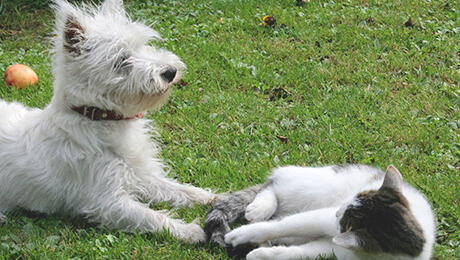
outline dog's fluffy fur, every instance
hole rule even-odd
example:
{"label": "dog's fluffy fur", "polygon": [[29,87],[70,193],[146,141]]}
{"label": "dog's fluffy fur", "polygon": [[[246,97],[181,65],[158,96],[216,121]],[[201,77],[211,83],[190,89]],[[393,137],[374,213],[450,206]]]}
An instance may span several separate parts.
{"label": "dog's fluffy fur", "polygon": [[[72,106],[94,106],[104,110],[113,110],[128,118],[152,108],[156,108],[166,101],[172,84],[178,81],[185,66],[178,57],[170,52],[146,45],[151,40],[160,39],[158,33],[141,23],[130,20],[125,13],[121,0],[106,0],[100,7],[90,6],[75,6],[63,0],[54,0],[56,15],[56,35],[53,58],[54,94],[51,102],[44,110],[28,108],[18,103],[8,103],[0,100],[0,212],[4,213],[18,207],[45,213],[62,213],[74,216],[81,215],[106,227],[128,231],[155,232],[165,229],[182,240],[196,242],[205,240],[205,234],[198,225],[170,218],[167,213],[150,209],[147,205],[165,200],[175,206],[193,203],[210,203],[216,196],[210,191],[179,183],[166,177],[167,171],[158,157],[159,148],[150,136],[154,131],[149,125],[149,120],[139,119],[94,121],[72,110]],[[0,213],[0,223],[6,217]],[[169,77],[164,75],[165,71],[169,71]]]}

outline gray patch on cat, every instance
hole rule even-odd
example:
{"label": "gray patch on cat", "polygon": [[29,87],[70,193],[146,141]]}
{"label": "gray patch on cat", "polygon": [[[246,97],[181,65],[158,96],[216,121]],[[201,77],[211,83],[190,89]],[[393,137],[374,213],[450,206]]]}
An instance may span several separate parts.
{"label": "gray patch on cat", "polygon": [[206,217],[204,229],[211,243],[215,243],[223,247],[227,246],[224,241],[224,235],[231,230],[230,225],[243,216],[247,207],[254,199],[257,194],[266,185],[256,185],[243,190],[232,193],[225,197],[215,202],[212,208],[208,213]]}
{"label": "gray patch on cat", "polygon": [[272,180],[268,180],[266,183],[250,187],[246,189],[232,193],[225,197],[215,202],[212,208],[208,213],[206,217],[204,229],[210,242],[225,248],[229,256],[235,259],[244,259],[248,253],[258,247],[260,245],[250,243],[246,244],[242,244],[235,247],[226,244],[224,240],[226,234],[232,230],[230,226],[238,220],[243,219],[247,221],[244,217],[245,212],[248,205],[253,202],[257,194],[266,187],[272,184]]}
{"label": "gray patch on cat", "polygon": [[362,192],[356,196],[360,205],[350,205],[345,212],[340,222],[341,232],[351,231],[356,233],[359,239],[361,248],[370,253],[374,253],[383,252],[393,254],[404,254],[412,256],[418,256],[422,252],[425,241],[423,231],[421,227],[410,210],[408,202],[404,196],[398,191],[388,188],[382,188],[377,191],[370,191]]}

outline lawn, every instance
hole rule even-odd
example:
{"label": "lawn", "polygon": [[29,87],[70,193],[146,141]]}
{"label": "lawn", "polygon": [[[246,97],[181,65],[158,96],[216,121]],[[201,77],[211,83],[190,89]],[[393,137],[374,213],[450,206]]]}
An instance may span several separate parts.
{"label": "lawn", "polygon": [[[178,54],[189,67],[183,82],[176,87],[169,102],[159,111],[150,112],[147,117],[153,119],[162,137],[163,157],[173,170],[172,175],[181,181],[223,192],[240,189],[264,181],[271,168],[281,165],[323,165],[345,163],[365,163],[385,168],[390,164],[397,165],[406,180],[425,194],[436,212],[438,227],[437,243],[434,254],[435,259],[460,259],[460,111],[459,107],[460,83],[460,9],[455,0],[331,1],[312,1],[298,7],[295,0],[242,0],[125,1],[131,17],[150,23],[167,40],[158,44]],[[228,259],[224,250],[208,245],[192,245],[181,242],[165,233],[136,235],[102,229],[85,223],[84,219],[71,219],[60,216],[49,216],[19,210],[8,214],[9,222],[0,228],[0,259]],[[53,81],[50,64],[50,40],[52,33],[53,15],[44,0],[10,0],[0,2],[0,74],[11,64],[22,63],[34,68],[39,77],[39,85],[21,90],[10,88],[0,81],[0,98],[10,101],[18,101],[34,107],[44,107],[51,99]],[[202,222],[209,207],[200,206],[192,209],[178,209],[176,215],[189,221],[198,218]],[[261,18],[266,15],[273,15],[278,23],[274,26],[264,26]]]}

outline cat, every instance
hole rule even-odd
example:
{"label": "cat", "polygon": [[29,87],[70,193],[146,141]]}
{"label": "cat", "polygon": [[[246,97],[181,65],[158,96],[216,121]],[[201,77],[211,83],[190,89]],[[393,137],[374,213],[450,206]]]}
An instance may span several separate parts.
{"label": "cat", "polygon": [[[394,166],[389,166],[386,172],[368,165],[336,165],[323,167],[308,167],[288,166],[275,169],[266,183],[233,193],[217,201],[206,217],[205,230],[211,242],[229,248],[231,253],[237,256],[250,252],[246,255],[246,259],[314,259],[319,256],[326,257],[336,256],[338,260],[347,259],[430,259],[435,239],[436,228],[434,216],[430,205],[423,195],[408,183],[404,182],[400,173]],[[251,223],[230,231],[230,225],[242,216]]]}

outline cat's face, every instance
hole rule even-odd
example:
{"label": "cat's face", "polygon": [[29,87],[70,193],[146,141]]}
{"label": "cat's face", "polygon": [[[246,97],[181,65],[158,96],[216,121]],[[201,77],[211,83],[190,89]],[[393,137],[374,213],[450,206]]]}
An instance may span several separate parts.
{"label": "cat's face", "polygon": [[341,246],[356,250],[362,250],[368,253],[379,253],[404,254],[414,256],[419,255],[423,249],[424,240],[423,231],[411,212],[408,202],[401,192],[402,180],[401,176],[395,167],[390,167],[386,174],[384,182],[379,190],[372,190],[359,193],[352,202],[341,208],[337,213],[340,230],[340,234],[334,238],[334,242]]}

